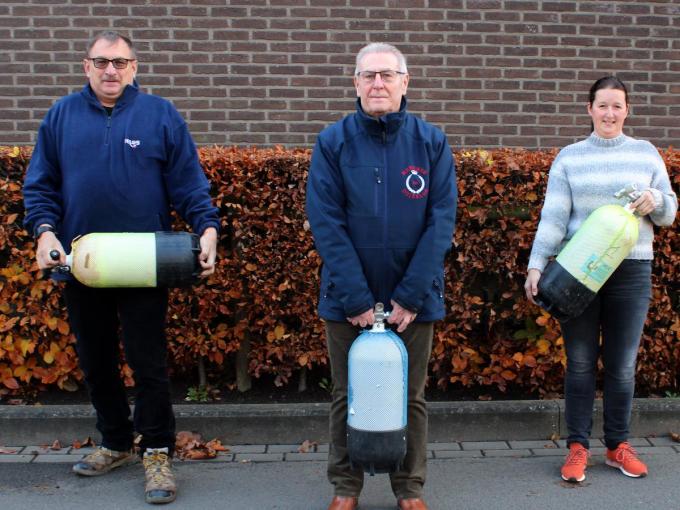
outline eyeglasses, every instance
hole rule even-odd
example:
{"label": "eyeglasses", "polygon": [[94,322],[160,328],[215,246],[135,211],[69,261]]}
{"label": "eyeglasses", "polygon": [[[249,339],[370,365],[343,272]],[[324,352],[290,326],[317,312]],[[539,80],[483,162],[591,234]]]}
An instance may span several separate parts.
{"label": "eyeglasses", "polygon": [[368,84],[373,83],[375,80],[377,75],[380,75],[381,79],[384,83],[394,83],[399,75],[404,75],[408,73],[404,72],[393,70],[371,71],[361,71],[356,73],[356,75],[363,83]]}
{"label": "eyeglasses", "polygon": [[108,67],[109,63],[113,64],[115,69],[126,69],[129,63],[137,60],[118,57],[120,58],[109,59],[101,57],[96,57],[92,58],[86,58],[92,61],[95,68],[104,69]]}

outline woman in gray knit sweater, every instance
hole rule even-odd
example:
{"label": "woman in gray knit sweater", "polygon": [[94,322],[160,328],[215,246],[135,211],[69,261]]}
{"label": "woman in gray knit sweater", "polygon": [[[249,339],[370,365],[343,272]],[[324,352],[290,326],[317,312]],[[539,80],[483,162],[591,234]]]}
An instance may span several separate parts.
{"label": "woman in gray knit sweater", "polygon": [[627,441],[635,380],[636,357],[651,297],[651,262],[653,258],[653,225],[670,226],[674,221],[678,205],[677,198],[671,187],[667,171],[658,151],[648,142],[634,139],[623,134],[623,124],[629,112],[628,94],[625,85],[615,77],[607,76],[596,81],[591,88],[587,110],[592,119],[593,131],[589,138],[561,149],[551,168],[540,221],[531,252],[525,288],[528,299],[534,302],[540,277],[550,258],[558,253],[589,215],[600,206],[617,202],[612,195],[629,184],[635,184],[642,194],[632,205],[640,219],[638,240],[632,251],[601,288],[596,297],[581,315],[560,323],[566,350],[565,398],[569,453],[561,470],[562,479],[572,482],[585,480],[596,381],[597,360],[601,355],[604,368],[604,428],[607,464],[634,478],[647,475],[647,468]]}

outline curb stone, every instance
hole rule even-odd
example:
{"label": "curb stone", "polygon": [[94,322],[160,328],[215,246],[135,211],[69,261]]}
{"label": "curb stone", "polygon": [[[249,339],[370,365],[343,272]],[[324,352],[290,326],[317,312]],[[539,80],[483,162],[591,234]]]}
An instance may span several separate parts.
{"label": "curb stone", "polygon": [[[307,440],[323,443],[328,443],[328,403],[302,403],[298,404],[232,404],[176,405],[177,430],[195,430],[205,438],[219,438],[223,444],[240,445],[295,445]],[[429,403],[429,441],[439,443],[542,440],[560,438],[566,435],[563,400],[543,401],[440,402]],[[64,445],[70,445],[75,440],[98,436],[95,427],[95,413],[90,405],[50,406],[16,406],[0,405],[0,445],[50,445],[57,439]],[[634,399],[631,423],[631,436],[651,439],[641,445],[670,446],[669,432],[680,432],[680,399]],[[593,438],[601,437],[602,423],[602,401],[595,401]],[[248,453],[266,453],[262,450]]]}

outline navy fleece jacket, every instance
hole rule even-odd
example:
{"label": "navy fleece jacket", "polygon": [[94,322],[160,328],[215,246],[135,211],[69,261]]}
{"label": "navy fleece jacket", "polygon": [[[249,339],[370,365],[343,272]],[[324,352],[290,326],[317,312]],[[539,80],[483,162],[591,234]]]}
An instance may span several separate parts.
{"label": "navy fleece jacket", "polygon": [[317,248],[323,260],[319,314],[324,319],[342,321],[366,311],[380,300],[389,311],[391,299],[405,308],[418,313],[416,321],[425,322],[444,318],[444,258],[451,248],[457,202],[457,190],[453,157],[445,136],[439,129],[406,112],[406,100],[403,98],[400,111],[375,119],[365,114],[357,100],[357,111],[320,132],[313,152],[307,187],[307,213]]}
{"label": "navy fleece jacket", "polygon": [[81,91],[62,98],[50,109],[42,123],[24,183],[25,225],[30,232],[43,223],[53,225],[57,230],[59,239],[67,252],[74,237],[92,232],[150,232],[171,229],[170,211],[172,206],[200,236],[207,227],[219,228],[219,218],[209,196],[209,184],[199,163],[196,149],[185,122],[170,102],[157,96],[141,93],[136,85],[127,85],[109,117],[88,84]]}

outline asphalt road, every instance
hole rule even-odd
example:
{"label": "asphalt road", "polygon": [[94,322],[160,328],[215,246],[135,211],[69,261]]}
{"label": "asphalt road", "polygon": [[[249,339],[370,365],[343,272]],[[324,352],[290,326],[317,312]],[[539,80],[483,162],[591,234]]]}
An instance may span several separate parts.
{"label": "asphalt road", "polygon": [[[536,457],[516,458],[504,457],[441,459],[430,460],[425,496],[432,510],[574,510],[613,509],[680,510],[680,454],[657,454],[645,456],[651,475],[643,479],[631,479],[604,465],[602,456],[594,456],[586,481],[578,485],[567,484],[559,479],[560,457]],[[213,463],[209,462],[175,463],[179,487],[178,500],[165,508],[185,509],[292,510],[325,510],[331,496],[331,488],[325,479],[325,462]],[[71,474],[69,464],[18,464],[0,464],[0,510],[11,510],[150,509],[143,501],[143,476],[141,464],[136,464],[97,478],[81,478]],[[394,510],[395,506],[387,477],[380,475],[367,479],[360,503],[360,510]]]}

